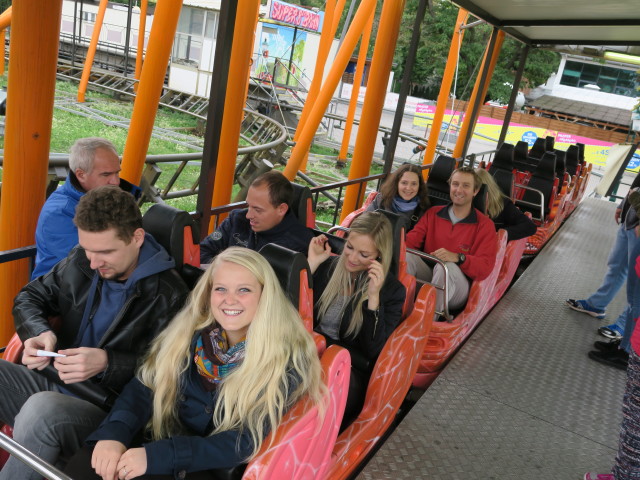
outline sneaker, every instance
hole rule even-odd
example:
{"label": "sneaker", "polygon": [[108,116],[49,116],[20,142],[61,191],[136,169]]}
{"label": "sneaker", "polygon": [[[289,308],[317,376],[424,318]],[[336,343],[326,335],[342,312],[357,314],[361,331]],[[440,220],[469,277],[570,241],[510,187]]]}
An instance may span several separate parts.
{"label": "sneaker", "polygon": [[613,340],[608,342],[602,341],[596,341],[593,347],[602,352],[614,352],[619,349],[622,340]]}
{"label": "sneaker", "polygon": [[622,370],[626,370],[628,363],[629,358],[629,354],[623,350],[618,349],[615,351],[610,351],[606,352],[602,351],[592,351],[588,353],[589,358],[605,365],[614,367]]}
{"label": "sneaker", "polygon": [[567,299],[566,302],[570,308],[576,311],[580,312],[585,313],[599,319],[603,319],[605,316],[605,311],[595,309],[588,304],[585,300],[581,300]]}
{"label": "sneaker", "polygon": [[586,473],[584,477],[584,480],[615,480],[615,478],[613,474],[604,474],[590,473]]}
{"label": "sneaker", "polygon": [[601,327],[598,329],[598,333],[603,336],[610,339],[617,340],[621,339],[623,335],[622,329],[616,324],[612,324],[607,326]]}

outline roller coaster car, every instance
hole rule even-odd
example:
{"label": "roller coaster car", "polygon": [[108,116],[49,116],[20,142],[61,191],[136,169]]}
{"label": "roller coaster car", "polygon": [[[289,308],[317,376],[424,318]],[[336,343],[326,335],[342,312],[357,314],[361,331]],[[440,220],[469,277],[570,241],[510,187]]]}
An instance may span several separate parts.
{"label": "roller coaster car", "polygon": [[307,330],[313,335],[320,356],[327,346],[324,337],[313,330],[313,280],[307,260],[303,254],[275,244],[267,244],[260,251],[270,264],[274,270],[284,291],[297,309]]}
{"label": "roller coaster car", "polygon": [[293,198],[290,206],[292,211],[296,216],[300,222],[309,228],[315,228],[315,215],[311,192],[308,187],[292,183],[293,189]]}
{"label": "roller coaster car", "polygon": [[387,341],[374,366],[367,390],[363,409],[357,418],[339,436],[335,444],[326,478],[334,480],[348,478],[389,428],[409,389],[418,366],[418,362],[427,340],[435,312],[435,289],[430,285],[424,285],[419,292],[413,309],[409,315],[394,331]]}
{"label": "roller coaster car", "polygon": [[326,350],[321,359],[324,377],[328,390],[325,409],[323,413],[303,399],[286,413],[280,426],[265,439],[262,447],[255,458],[250,462],[242,478],[246,480],[274,479],[317,480],[326,478],[326,471],[342,419],[346,403],[350,374],[350,357],[348,351],[333,344]]}
{"label": "roller coaster car", "polygon": [[413,385],[418,388],[425,389],[433,382],[453,353],[471,333],[487,312],[486,306],[490,299],[501,269],[506,250],[507,232],[501,229],[498,233],[498,249],[494,266],[489,276],[482,280],[472,282],[466,307],[449,322],[435,322],[422,355],[416,376],[413,381]]}

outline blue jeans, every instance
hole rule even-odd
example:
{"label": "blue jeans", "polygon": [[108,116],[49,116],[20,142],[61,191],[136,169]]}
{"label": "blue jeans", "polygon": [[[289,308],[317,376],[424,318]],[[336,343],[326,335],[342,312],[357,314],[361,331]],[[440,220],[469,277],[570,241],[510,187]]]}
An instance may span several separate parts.
{"label": "blue jeans", "polygon": [[596,292],[586,299],[589,305],[595,309],[604,311],[626,281],[629,265],[632,255],[633,248],[639,241],[635,234],[635,229],[626,230],[622,224],[618,229],[615,241],[610,253],[607,263],[608,269],[601,285]]}
{"label": "blue jeans", "polygon": [[[82,447],[84,439],[98,427],[106,413],[96,406],[86,401],[61,393],[58,386],[41,375],[21,366],[0,359],[0,420],[14,427],[14,439],[19,443],[52,465],[60,466],[59,461],[70,456]],[[31,480],[42,479],[41,475],[11,456],[0,472],[0,480]]]}
{"label": "blue jeans", "polygon": [[635,320],[640,316],[640,280],[634,270],[636,258],[640,255],[640,241],[636,241],[630,257],[629,269],[631,269],[631,274],[628,275],[627,284],[627,306],[616,322],[616,324],[623,328],[623,336],[620,347],[630,354],[631,348],[630,341],[636,324]]}

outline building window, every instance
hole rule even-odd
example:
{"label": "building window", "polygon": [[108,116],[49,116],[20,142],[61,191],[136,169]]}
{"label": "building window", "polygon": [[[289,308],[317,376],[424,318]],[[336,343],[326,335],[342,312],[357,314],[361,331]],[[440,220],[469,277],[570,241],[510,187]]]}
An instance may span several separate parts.
{"label": "building window", "polygon": [[571,61],[567,61],[560,82],[563,85],[581,88],[587,85],[597,85],[601,92],[610,93],[632,97],[636,96],[634,89],[634,84],[635,74],[633,70],[627,70],[607,65],[601,65]]}
{"label": "building window", "polygon": [[203,48],[203,38],[211,39],[215,39],[217,36],[219,16],[217,11],[212,11],[189,7],[183,7],[180,16],[173,48],[173,60],[182,63],[186,63],[199,66]]}
{"label": "building window", "polygon": [[96,19],[96,13],[87,12],[83,11],[82,14],[82,19],[83,21],[87,21],[95,23]]}

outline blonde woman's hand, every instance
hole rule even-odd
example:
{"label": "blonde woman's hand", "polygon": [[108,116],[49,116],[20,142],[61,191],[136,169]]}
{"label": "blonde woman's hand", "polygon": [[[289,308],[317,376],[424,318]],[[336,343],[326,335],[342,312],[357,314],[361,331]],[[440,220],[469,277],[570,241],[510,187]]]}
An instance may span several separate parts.
{"label": "blonde woman's hand", "polygon": [[109,440],[102,440],[97,442],[94,448],[91,461],[91,465],[97,474],[104,480],[115,480],[119,478],[118,463],[121,457],[126,450],[125,445],[117,441]]}
{"label": "blonde woman's hand", "polygon": [[144,475],[147,469],[147,461],[146,450],[143,448],[133,448],[128,450],[120,457],[120,461],[118,463],[118,470],[121,480],[129,480]]}
{"label": "blonde woman's hand", "polygon": [[379,294],[385,279],[383,268],[381,264],[377,260],[373,260],[368,267],[368,276],[369,280],[368,287],[368,308],[371,310],[376,310],[379,306]]}
{"label": "blonde woman's hand", "polygon": [[308,257],[307,257],[311,272],[314,273],[320,264],[329,258],[331,250],[327,237],[324,235],[320,235],[313,238],[310,242],[308,252]]}

